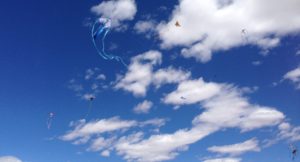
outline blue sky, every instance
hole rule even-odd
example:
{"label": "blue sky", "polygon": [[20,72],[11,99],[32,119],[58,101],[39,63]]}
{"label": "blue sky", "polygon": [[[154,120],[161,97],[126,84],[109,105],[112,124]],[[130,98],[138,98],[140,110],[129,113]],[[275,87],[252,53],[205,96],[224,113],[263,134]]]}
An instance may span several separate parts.
{"label": "blue sky", "polygon": [[[215,162],[292,161],[289,145],[299,145],[300,137],[300,36],[300,2],[296,0],[266,0],[262,2],[258,0],[210,0],[152,1],[130,0],[88,1],[45,1],[29,0],[24,3],[14,0],[0,2],[0,57],[0,115],[0,162],[109,162],[122,161],[155,162],[168,161],[181,162],[186,161]],[[105,40],[107,52],[121,56],[128,67],[115,60],[105,60],[99,56],[92,43],[91,32],[91,24],[100,17],[111,18],[111,31]],[[50,113],[54,113],[51,123],[51,129],[46,129]],[[96,97],[91,103],[87,100],[90,96]],[[85,118],[90,105],[91,111]],[[176,21],[180,23],[180,27],[175,26]]]}

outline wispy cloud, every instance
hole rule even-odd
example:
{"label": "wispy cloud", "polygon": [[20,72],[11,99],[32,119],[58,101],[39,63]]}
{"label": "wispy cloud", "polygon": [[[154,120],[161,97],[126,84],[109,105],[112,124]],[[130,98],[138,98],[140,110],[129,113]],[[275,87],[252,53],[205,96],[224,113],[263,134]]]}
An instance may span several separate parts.
{"label": "wispy cloud", "polygon": [[208,152],[209,151],[216,153],[227,154],[234,156],[239,155],[244,153],[253,151],[257,152],[261,150],[260,149],[258,141],[254,138],[240,143],[230,145],[218,146],[213,146],[208,148]]}
{"label": "wispy cloud", "polygon": [[[149,127],[153,128],[158,129],[163,126],[164,126],[167,121],[166,119],[158,118],[151,119],[143,121],[127,120],[123,120],[118,117],[112,117],[112,118],[96,120],[88,122],[83,119],[75,122],[71,122],[69,126],[73,128],[59,138],[64,141],[69,141],[76,145],[80,145],[89,143],[89,148],[88,146],[87,151],[91,151],[96,152],[101,151],[101,155],[106,157],[110,155],[110,152],[114,150],[116,146],[122,138],[124,140],[124,133],[130,129],[139,128]],[[144,134],[140,132],[139,134],[143,135]],[[123,137],[120,137],[121,134]]]}
{"label": "wispy cloud", "polygon": [[241,159],[239,158],[217,158],[215,159],[209,159],[202,162],[241,162]]}

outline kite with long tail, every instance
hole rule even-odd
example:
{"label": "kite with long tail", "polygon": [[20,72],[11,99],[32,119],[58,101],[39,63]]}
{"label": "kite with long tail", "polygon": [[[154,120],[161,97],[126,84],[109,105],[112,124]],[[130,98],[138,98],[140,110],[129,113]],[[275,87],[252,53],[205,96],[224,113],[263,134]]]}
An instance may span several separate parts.
{"label": "kite with long tail", "polygon": [[52,122],[54,117],[54,113],[52,112],[50,112],[47,120],[47,128],[50,129],[52,125]]}
{"label": "kite with long tail", "polygon": [[[105,18],[101,17],[102,18],[97,19],[93,25],[92,28],[92,32],[91,30],[93,44],[97,51],[97,52],[103,59],[108,60],[115,60],[122,63],[123,65],[127,67],[127,65],[126,65],[121,57],[116,55],[106,53],[105,48],[105,39],[111,28],[111,21],[109,18]],[[101,38],[102,46],[101,50],[97,47],[97,43],[96,42],[97,38]]]}

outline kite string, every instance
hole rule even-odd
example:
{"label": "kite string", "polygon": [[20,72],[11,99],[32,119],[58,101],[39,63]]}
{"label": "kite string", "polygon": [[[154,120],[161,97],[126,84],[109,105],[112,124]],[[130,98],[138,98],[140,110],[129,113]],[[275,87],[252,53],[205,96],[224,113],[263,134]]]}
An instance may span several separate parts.
{"label": "kite string", "polygon": [[87,118],[91,111],[92,107],[91,108],[92,102],[89,102],[89,106],[88,111],[84,119],[88,119]]}

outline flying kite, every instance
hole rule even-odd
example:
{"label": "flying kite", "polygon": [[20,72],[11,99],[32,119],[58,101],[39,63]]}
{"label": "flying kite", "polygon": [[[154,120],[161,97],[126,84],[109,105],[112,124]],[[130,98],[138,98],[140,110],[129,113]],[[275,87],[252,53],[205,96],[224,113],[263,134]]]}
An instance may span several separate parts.
{"label": "flying kite", "polygon": [[242,29],[241,32],[242,37],[244,38],[247,43],[248,41],[248,34],[246,29]]}
{"label": "flying kite", "polygon": [[[111,29],[111,20],[112,19],[100,17],[102,18],[97,19],[93,25],[91,31],[93,44],[97,51],[97,52],[103,59],[108,60],[115,60],[120,62],[125,66],[127,67],[127,65],[126,65],[121,57],[116,55],[106,53],[105,48],[105,39],[107,35]],[[98,38],[101,39],[101,51],[98,47],[96,42]]]}
{"label": "flying kite", "polygon": [[292,159],[293,160],[296,158],[298,151],[297,147],[292,144],[290,144],[289,148],[290,148]]}
{"label": "flying kite", "polygon": [[182,100],[186,100],[186,98],[182,96],[180,97]]}
{"label": "flying kite", "polygon": [[177,27],[181,27],[180,23],[177,21],[176,20],[175,26]]}
{"label": "flying kite", "polygon": [[54,113],[52,112],[50,112],[47,120],[47,128],[50,129],[51,127],[54,116]]}

